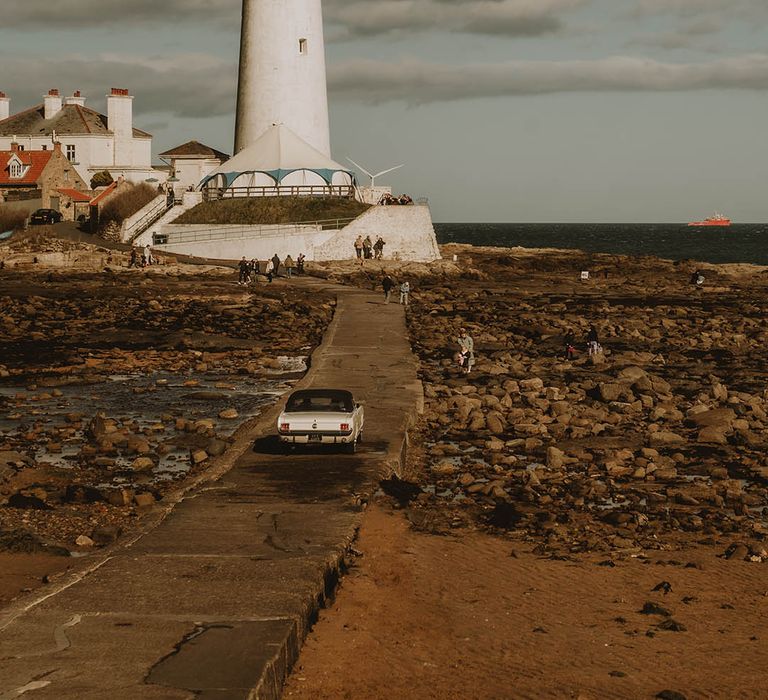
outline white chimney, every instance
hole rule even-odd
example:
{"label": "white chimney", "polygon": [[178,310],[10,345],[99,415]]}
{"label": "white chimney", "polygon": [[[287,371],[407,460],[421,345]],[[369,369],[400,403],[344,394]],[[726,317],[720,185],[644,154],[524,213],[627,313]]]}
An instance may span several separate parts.
{"label": "white chimney", "polygon": [[127,166],[132,165],[132,142],[133,134],[132,103],[134,98],[129,93],[129,89],[113,88],[107,98],[107,116],[108,120],[107,127],[114,135],[114,166]]}
{"label": "white chimney", "polygon": [[51,119],[57,115],[62,109],[62,99],[58,89],[51,89],[44,97],[44,118],[47,120]]}
{"label": "white chimney", "polygon": [[86,97],[82,96],[80,90],[73,92],[73,95],[64,99],[64,105],[77,105],[81,107],[85,105]]}
{"label": "white chimney", "polygon": [[8,98],[4,92],[0,91],[0,121],[7,119],[10,115],[10,98]]}

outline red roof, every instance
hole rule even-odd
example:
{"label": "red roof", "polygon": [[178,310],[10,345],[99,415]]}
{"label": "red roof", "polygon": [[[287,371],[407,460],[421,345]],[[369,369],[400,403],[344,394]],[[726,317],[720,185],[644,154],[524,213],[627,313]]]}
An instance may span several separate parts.
{"label": "red roof", "polygon": [[[36,185],[43,171],[48,164],[54,151],[0,151],[0,185],[6,186],[21,185]],[[21,178],[10,178],[10,172],[9,163],[13,155],[18,156],[22,163],[26,166],[30,166]]]}
{"label": "red roof", "polygon": [[60,188],[56,190],[62,194],[68,197],[73,201],[78,202],[90,202],[91,196],[83,193],[74,189],[64,188]]}
{"label": "red roof", "polygon": [[110,193],[114,191],[118,185],[118,181],[114,181],[90,201],[91,205],[96,205]]}

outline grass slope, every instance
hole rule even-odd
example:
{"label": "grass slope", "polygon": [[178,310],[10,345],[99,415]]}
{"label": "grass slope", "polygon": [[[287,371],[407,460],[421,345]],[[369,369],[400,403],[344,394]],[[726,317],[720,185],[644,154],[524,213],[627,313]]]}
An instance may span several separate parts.
{"label": "grass slope", "polygon": [[204,202],[183,214],[172,223],[179,224],[242,224],[281,224],[339,219],[350,219],[359,216],[371,206],[354,200],[332,197],[298,197],[262,197],[229,199],[212,202]]}

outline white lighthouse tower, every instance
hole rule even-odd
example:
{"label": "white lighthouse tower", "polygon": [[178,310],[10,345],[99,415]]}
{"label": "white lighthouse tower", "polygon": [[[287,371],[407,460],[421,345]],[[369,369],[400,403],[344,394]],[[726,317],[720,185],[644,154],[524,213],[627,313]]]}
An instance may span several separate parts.
{"label": "white lighthouse tower", "polygon": [[274,124],[284,125],[322,155],[330,158],[330,141],[325,56],[321,0],[243,0],[242,28],[235,144],[235,155],[250,146]]}

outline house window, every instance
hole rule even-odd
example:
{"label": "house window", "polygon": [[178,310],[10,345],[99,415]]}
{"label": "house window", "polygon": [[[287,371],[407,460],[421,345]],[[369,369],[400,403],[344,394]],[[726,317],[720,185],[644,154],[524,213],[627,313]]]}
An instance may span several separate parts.
{"label": "house window", "polygon": [[300,39],[299,40],[299,53],[302,55],[306,55],[308,52],[307,40],[304,38]]}
{"label": "house window", "polygon": [[70,180],[70,172],[69,170],[65,170],[64,173],[64,180],[65,182],[69,182]]}
{"label": "house window", "polygon": [[21,145],[18,145],[18,151],[21,152],[25,151],[25,146]]}
{"label": "house window", "polygon": [[22,169],[23,171],[22,165],[17,161],[15,161],[10,164],[9,170],[11,178],[20,178],[22,175]]}
{"label": "house window", "polygon": [[76,153],[76,149],[74,145],[66,145],[66,155],[67,159],[71,162],[75,162]]}

